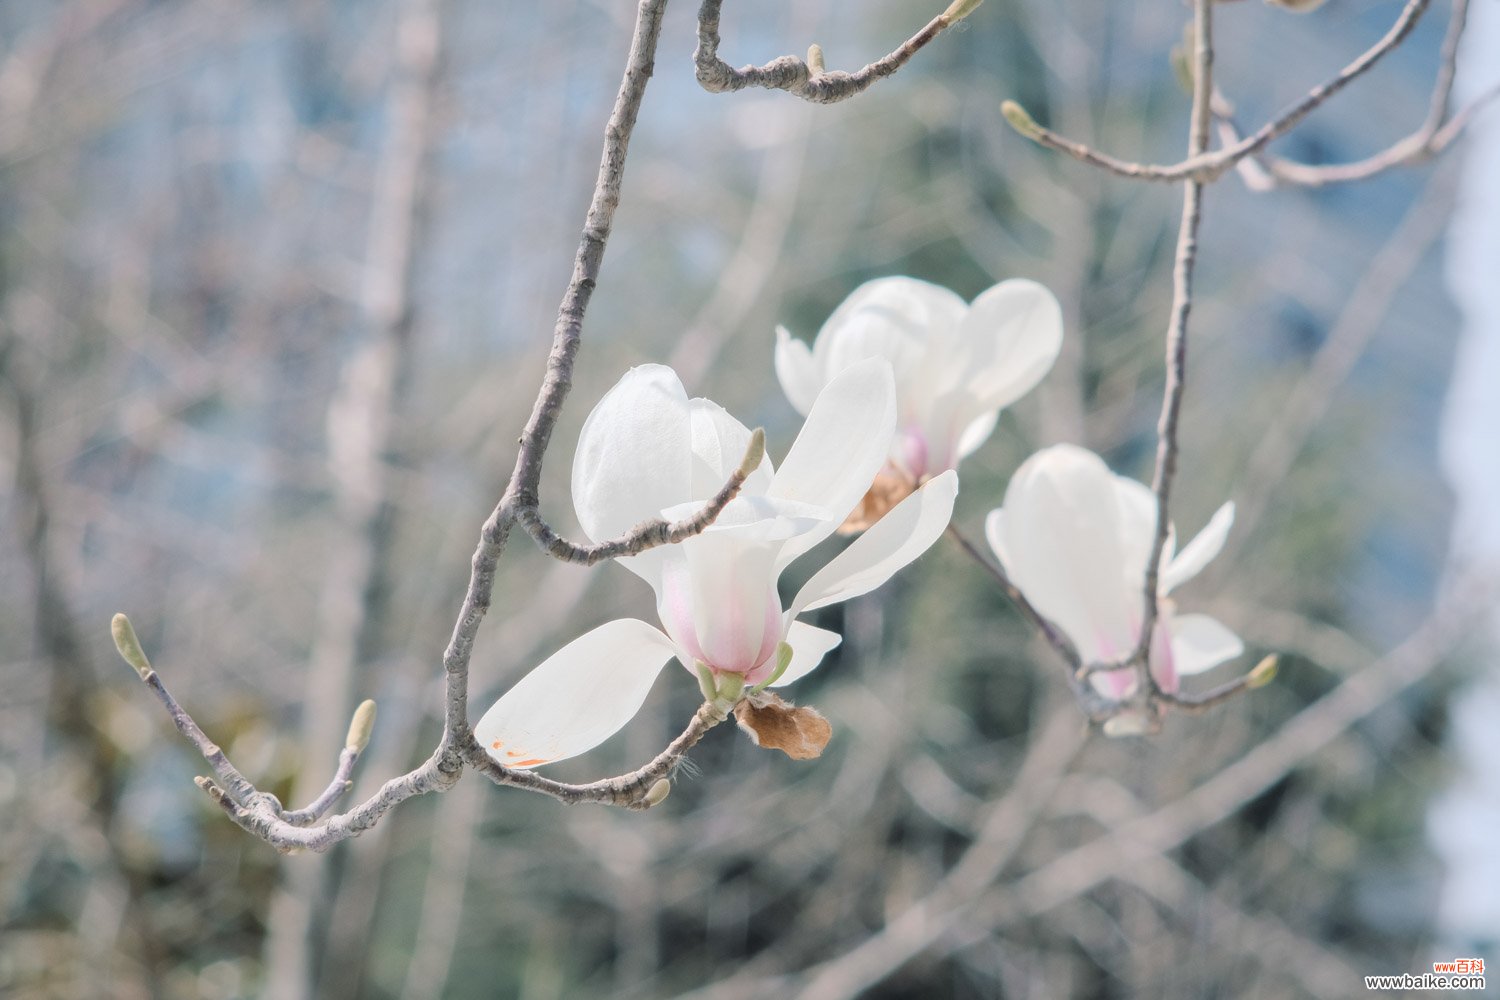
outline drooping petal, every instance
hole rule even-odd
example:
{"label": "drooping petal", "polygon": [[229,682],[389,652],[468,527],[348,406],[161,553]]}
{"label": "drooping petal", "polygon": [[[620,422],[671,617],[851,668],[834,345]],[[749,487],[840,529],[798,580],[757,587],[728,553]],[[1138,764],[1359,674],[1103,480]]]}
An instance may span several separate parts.
{"label": "drooping petal", "polygon": [[818,667],[826,654],[839,645],[843,639],[839,634],[795,620],[791,625],[784,641],[793,648],[793,658],[782,676],[768,686],[774,688],[786,686],[805,676]]}
{"label": "drooping petal", "polygon": [[1222,550],[1233,524],[1235,509],[1233,501],[1224,504],[1217,510],[1208,523],[1165,567],[1161,575],[1160,590],[1164,595],[1194,577]]}
{"label": "drooping petal", "polygon": [[784,392],[794,408],[800,413],[805,415],[809,412],[823,384],[822,372],[814,357],[812,350],[804,343],[792,337],[791,333],[782,325],[776,328],[776,343],[774,355],[775,370]]}
{"label": "drooping petal", "polygon": [[840,602],[873,590],[928,549],[948,525],[958,490],[958,475],[950,470],[930,481],[887,513],[812,577],[797,595],[789,612],[794,619],[801,612]]}
{"label": "drooping petal", "polygon": [[[692,454],[690,480],[690,493],[684,499],[706,501],[716,494],[741,464],[752,435],[750,430],[718,404],[705,398],[693,398],[689,403]],[[742,487],[741,496],[764,495],[772,480],[774,469],[768,454]]]}
{"label": "drooping petal", "polygon": [[1042,615],[1061,627],[1086,662],[1111,662],[1129,652],[1135,641],[1132,621],[1139,617],[1142,600],[1137,588],[1123,587],[1126,553],[1121,541],[1121,506],[1113,475],[1098,456],[1074,445],[1058,445],[1031,456],[1013,477],[1007,489],[1002,517],[995,521],[1003,536],[996,548],[1010,577]]}
{"label": "drooping petal", "polygon": [[487,711],[475,728],[475,738],[497,762],[513,768],[528,768],[569,758],[594,748],[623,727],[638,711],[663,665],[675,654],[672,642],[656,628],[637,619],[611,621],[576,639],[531,671]]}
{"label": "drooping petal", "polygon": [[582,429],[572,471],[572,494],[578,519],[587,535],[596,541],[616,537],[665,509],[691,499],[692,438],[688,398],[674,371],[663,365],[644,365],[628,371],[591,412]]}
{"label": "drooping petal", "polygon": [[1223,624],[1210,616],[1202,614],[1172,615],[1168,624],[1171,636],[1172,657],[1177,675],[1186,676],[1203,672],[1243,653],[1245,647],[1239,637]]}
{"label": "drooping petal", "polygon": [[798,536],[783,549],[781,567],[834,532],[864,495],[886,460],[894,433],[896,410],[893,379],[888,362],[872,358],[852,366],[833,378],[819,395],[799,435],[776,474],[767,495],[826,509],[832,517],[821,529]]}

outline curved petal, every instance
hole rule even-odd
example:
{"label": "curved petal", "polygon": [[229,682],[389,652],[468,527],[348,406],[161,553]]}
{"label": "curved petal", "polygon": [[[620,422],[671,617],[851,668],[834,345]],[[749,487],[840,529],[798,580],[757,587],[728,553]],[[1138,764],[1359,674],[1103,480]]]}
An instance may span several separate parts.
{"label": "curved petal", "polygon": [[1006,407],[1034,388],[1055,363],[1063,340],[1062,310],[1055,296],[1041,284],[1023,278],[1001,282],[981,294],[971,305],[961,324],[953,362],[959,366],[963,384],[984,410]]}
{"label": "curved petal", "polygon": [[1005,540],[1005,511],[1001,507],[988,512],[985,523],[985,536],[992,550],[1009,575],[1012,559],[1009,555]]}
{"label": "curved petal", "polygon": [[928,549],[948,526],[958,489],[957,473],[950,470],[930,481],[887,513],[812,577],[797,595],[789,613],[793,619],[802,612],[840,602],[873,590]]}
{"label": "curved petal", "polygon": [[1217,510],[1208,523],[1178,554],[1167,563],[1161,575],[1160,592],[1166,594],[1196,576],[1222,550],[1233,524],[1235,509],[1234,502],[1225,503]]}
{"label": "curved petal", "polygon": [[961,432],[953,449],[953,460],[955,464],[974,452],[987,441],[995,429],[999,418],[999,412],[997,410],[984,413],[969,423]]}
{"label": "curved petal", "polygon": [[1173,615],[1169,623],[1173,664],[1179,677],[1203,672],[1243,653],[1245,647],[1239,637],[1224,625],[1210,616],[1202,614]]}
{"label": "curved petal", "polygon": [[832,517],[821,529],[797,537],[784,548],[779,566],[783,566],[833,533],[863,497],[886,460],[894,434],[896,413],[894,385],[890,364],[877,358],[860,362],[837,375],[819,395],[799,435],[777,472],[766,495],[825,508]]}
{"label": "curved petal", "polygon": [[797,412],[805,415],[810,411],[823,383],[819,367],[810,348],[804,343],[794,338],[785,327],[779,325],[776,329],[776,342],[774,354],[775,371],[785,394]]}
{"label": "curved petal", "polygon": [[[689,401],[689,412],[692,456],[690,464],[690,500],[706,501],[715,495],[740,465],[751,438],[750,430],[718,404],[705,398],[695,398]],[[742,487],[741,496],[764,495],[772,480],[774,469],[768,454]]]}
{"label": "curved petal", "polygon": [[630,369],[593,409],[582,428],[572,471],[572,496],[579,522],[590,539],[602,540],[621,535],[644,520],[658,516],[662,510],[692,498],[691,481],[692,440],[689,401],[674,371],[664,365],[648,365]]}
{"label": "curved petal", "polygon": [[794,620],[784,641],[793,648],[793,658],[782,676],[767,686],[774,688],[782,687],[790,684],[812,672],[827,654],[841,643],[842,637],[837,633]]}
{"label": "curved petal", "polygon": [[[909,331],[919,339],[926,340],[935,334],[946,339],[958,328],[968,307],[962,298],[947,288],[922,280],[904,276],[891,276],[868,281],[850,293],[824,324],[817,337],[814,353],[821,361],[836,344],[841,330],[857,312],[870,312],[882,315],[889,324]],[[836,369],[824,368],[826,374],[837,374]]]}
{"label": "curved petal", "polygon": [[609,622],[576,639],[531,671],[487,711],[475,728],[475,736],[493,759],[510,768],[528,768],[569,758],[594,748],[623,727],[638,711],[664,664],[675,654],[670,639],[645,621],[627,619]]}
{"label": "curved petal", "polygon": [[997,550],[1010,577],[1042,615],[1066,632],[1085,663],[1114,661],[1133,647],[1141,600],[1137,587],[1124,586],[1127,552],[1121,537],[1122,510],[1115,477],[1097,455],[1073,445],[1058,445],[1035,454],[1020,467],[1008,486],[1002,516],[995,521],[1004,535]]}

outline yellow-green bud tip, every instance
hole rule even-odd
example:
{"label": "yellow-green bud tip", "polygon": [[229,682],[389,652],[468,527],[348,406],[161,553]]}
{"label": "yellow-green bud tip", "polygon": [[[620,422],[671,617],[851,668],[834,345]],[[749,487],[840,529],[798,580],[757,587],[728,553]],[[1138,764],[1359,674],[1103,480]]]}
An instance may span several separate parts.
{"label": "yellow-green bud tip", "polygon": [[119,612],[113,616],[111,627],[112,636],[118,652],[126,662],[134,668],[143,680],[151,673],[152,668],[141,646],[131,623],[125,614]]}
{"label": "yellow-green bud tip", "polygon": [[753,431],[739,470],[741,476],[747,478],[759,468],[765,456],[765,434],[763,428],[758,427]]}
{"label": "yellow-green bud tip", "polygon": [[346,739],[346,748],[358,753],[363,751],[369,742],[377,714],[376,703],[372,700],[366,699],[357,708],[351,720]]}
{"label": "yellow-green bud tip", "polygon": [[1246,684],[1247,688],[1254,689],[1266,686],[1274,680],[1277,674],[1279,659],[1277,655],[1273,654],[1265,657],[1253,668],[1247,676]]}
{"label": "yellow-green bud tip", "polygon": [[667,798],[671,791],[671,781],[665,777],[656,781],[645,794],[642,801],[648,808],[658,805]]}
{"label": "yellow-green bud tip", "polygon": [[810,70],[813,75],[823,74],[826,70],[826,66],[823,51],[818,44],[814,43],[809,46],[807,57],[807,63]]}
{"label": "yellow-green bud tip", "polygon": [[1034,138],[1040,131],[1039,126],[1026,110],[1013,100],[1005,100],[1001,106],[1001,113],[1012,127],[1021,134],[1029,138]]}
{"label": "yellow-green bud tip", "polygon": [[962,20],[974,12],[984,0],[954,0],[942,16],[946,23],[950,25]]}

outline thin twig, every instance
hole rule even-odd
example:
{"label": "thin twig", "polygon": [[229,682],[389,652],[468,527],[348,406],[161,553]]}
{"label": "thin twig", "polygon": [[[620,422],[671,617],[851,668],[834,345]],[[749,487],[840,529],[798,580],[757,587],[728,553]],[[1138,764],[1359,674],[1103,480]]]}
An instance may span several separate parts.
{"label": "thin twig", "polygon": [[765,452],[763,429],[757,428],[753,433],[741,463],[717,493],[697,513],[672,523],[658,517],[639,525],[620,538],[587,545],[573,543],[562,537],[544,521],[535,507],[521,507],[516,510],[516,519],[542,549],[561,561],[591,566],[609,559],[636,555],[651,548],[679,543],[706,530],[737,495],[750,475],[759,468]]}
{"label": "thin twig", "polygon": [[[384,784],[376,794],[353,809],[305,827],[290,823],[274,797],[258,791],[227,759],[169,693],[149,665],[136,668],[166,708],[181,732],[203,753],[220,782],[199,778],[199,784],[238,825],[280,850],[324,850],[375,825],[395,805],[415,795],[447,789],[460,779],[466,765],[491,773],[494,765],[473,738],[467,713],[469,666],[475,637],[491,602],[497,564],[514,523],[526,512],[536,513],[542,459],[571,383],[584,314],[597,280],[619,197],[628,145],[654,65],[666,0],[641,0],[623,78],[606,129],[600,168],[569,283],[560,307],[545,377],[521,440],[517,461],[505,493],[482,527],[462,605],[443,659],[445,678],[444,734],[432,755],[417,768]],[[692,745],[702,735],[692,727],[646,770]],[[557,784],[531,775],[503,783],[543,790]],[[623,804],[631,790],[622,786],[618,794]]]}
{"label": "thin twig", "polygon": [[1309,91],[1303,98],[1247,138],[1212,153],[1206,152],[1206,146],[1177,163],[1169,165],[1150,165],[1126,161],[1060,135],[1040,125],[1018,104],[1008,100],[1003,108],[1006,119],[1019,133],[1043,146],[1065,153],[1083,162],[1126,178],[1168,182],[1191,180],[1202,183],[1211,182],[1244,158],[1258,153],[1270,143],[1284,135],[1335,94],[1373,67],[1408,36],[1431,0],[1407,0],[1401,14],[1386,35],[1332,78]]}
{"label": "thin twig", "polygon": [[[1467,24],[1470,0],[1454,0],[1446,35],[1440,51],[1439,64],[1427,113],[1422,123],[1415,131],[1381,151],[1361,160],[1340,164],[1314,165],[1273,156],[1262,157],[1258,161],[1270,181],[1310,187],[1363,180],[1395,167],[1423,162],[1443,151],[1458,135],[1476,112],[1500,93],[1498,86],[1474,101],[1450,119],[1448,113],[1456,73],[1458,52]],[[1215,114],[1221,121],[1228,146],[1240,141],[1233,118],[1233,107],[1227,99],[1216,94]]]}
{"label": "thin twig", "polygon": [[[1173,272],[1173,297],[1166,346],[1166,381],[1158,427],[1158,443],[1152,486],[1157,502],[1155,532],[1145,573],[1141,630],[1131,662],[1136,664],[1139,693],[1145,695],[1157,689],[1148,663],[1152,636],[1158,616],[1160,564],[1170,530],[1170,496],[1178,458],[1178,427],[1186,379],[1188,323],[1192,305],[1192,285],[1204,184],[1195,178],[1184,181],[1184,199]],[[1194,88],[1189,140],[1189,157],[1201,155],[1209,142],[1213,65],[1212,0],[1194,0]]]}
{"label": "thin twig", "polygon": [[894,74],[931,41],[978,6],[978,1],[958,0],[891,53],[853,72],[828,71],[821,66],[821,50],[814,46],[809,54],[812,63],[791,55],[779,57],[764,65],[735,69],[718,57],[720,14],[723,0],[703,0],[698,15],[698,45],[694,54],[697,80],[704,89],[714,93],[731,92],[753,87],[782,90],[811,103],[830,104],[844,100],[864,91],[877,81]]}
{"label": "thin twig", "polygon": [[321,818],[345,794],[353,787],[352,774],[361,752],[353,747],[346,747],[341,751],[335,775],[325,790],[307,806],[301,809],[287,811],[284,815],[285,820],[295,826],[307,826]]}
{"label": "thin twig", "polygon": [[653,793],[660,781],[670,774],[687,750],[696,745],[707,732],[724,721],[729,714],[724,704],[704,701],[686,728],[671,744],[649,763],[630,773],[586,784],[568,784],[543,777],[531,771],[506,768],[480,749],[478,758],[470,761],[475,768],[497,784],[524,788],[548,795],[566,804],[606,804],[641,810],[658,804],[665,795],[665,791]]}
{"label": "thin twig", "polygon": [[1070,673],[1079,667],[1079,657],[1071,642],[1036,609],[1017,586],[1012,582],[1003,568],[991,562],[974,542],[968,539],[956,525],[950,523],[946,532],[974,562],[994,579],[1018,611],[1035,627],[1071,668]]}

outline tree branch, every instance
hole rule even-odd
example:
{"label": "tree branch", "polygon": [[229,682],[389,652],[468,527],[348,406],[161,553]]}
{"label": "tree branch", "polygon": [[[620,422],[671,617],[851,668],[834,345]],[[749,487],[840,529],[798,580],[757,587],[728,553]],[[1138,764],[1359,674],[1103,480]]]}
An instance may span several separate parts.
{"label": "tree branch", "polygon": [[753,433],[741,463],[719,491],[696,514],[672,523],[658,517],[643,523],[620,538],[588,545],[573,543],[562,537],[544,521],[535,507],[521,507],[516,510],[516,519],[541,548],[561,561],[591,566],[609,559],[635,555],[655,547],[679,543],[706,530],[737,495],[750,475],[760,466],[765,454],[764,430],[758,427]]}
{"label": "tree branch", "polygon": [[[1160,564],[1170,528],[1170,496],[1178,458],[1178,426],[1186,380],[1188,325],[1192,304],[1192,286],[1204,184],[1191,178],[1184,183],[1183,208],[1177,244],[1173,278],[1173,298],[1166,345],[1166,382],[1158,428],[1158,445],[1151,489],[1157,498],[1156,527],[1145,574],[1141,631],[1131,660],[1136,666],[1139,693],[1148,697],[1157,690],[1149,664],[1152,637],[1158,614]],[[1189,158],[1203,154],[1209,140],[1213,65],[1212,0],[1194,0],[1194,93],[1188,148]]]}
{"label": "tree branch", "polygon": [[[1420,163],[1440,153],[1457,138],[1472,116],[1500,94],[1500,86],[1491,89],[1449,119],[1448,113],[1456,72],[1459,47],[1467,24],[1469,0],[1454,0],[1448,28],[1440,53],[1438,70],[1426,117],[1418,129],[1379,152],[1361,160],[1340,164],[1315,165],[1272,156],[1260,157],[1258,162],[1267,176],[1267,183],[1250,185],[1262,190],[1274,186],[1275,182],[1309,187],[1363,180],[1392,168]],[[1233,117],[1234,107],[1222,94],[1216,94],[1214,114],[1220,121],[1227,146],[1241,142]]]}
{"label": "tree branch", "polygon": [[[465,765],[491,773],[493,764],[474,741],[467,714],[469,664],[475,638],[491,602],[497,564],[512,527],[525,511],[535,512],[543,457],[571,383],[584,315],[597,280],[618,203],[628,145],[653,67],[667,0],[640,0],[627,64],[606,129],[600,167],[570,279],[559,310],[545,376],[522,437],[517,460],[506,491],[481,528],[462,605],[443,658],[445,677],[445,723],[442,738],[430,757],[416,769],[386,782],[376,794],[353,809],[305,827],[290,822],[275,797],[259,791],[237,770],[167,690],[144,657],[127,622],[129,642],[124,641],[116,619],[117,648],[157,696],[179,730],[204,755],[220,782],[200,777],[198,783],[234,822],[283,852],[300,849],[322,851],[375,825],[392,807],[413,796],[448,789],[461,778]],[[569,786],[519,772],[507,772],[503,783],[562,796],[586,794],[640,808],[660,799],[638,794],[625,777],[595,784],[616,789],[610,794],[594,786]],[[664,774],[681,752],[694,744],[709,727],[696,721],[658,758],[635,775]],[[301,821],[315,807],[325,808],[322,795],[310,806],[293,814]]]}
{"label": "tree branch", "polygon": [[1402,12],[1391,28],[1378,42],[1329,80],[1315,87],[1299,101],[1245,139],[1212,153],[1199,149],[1180,162],[1170,165],[1148,165],[1123,160],[1062,136],[1040,125],[1017,103],[1008,100],[1002,107],[1006,119],[1015,130],[1032,141],[1119,176],[1139,180],[1171,182],[1189,180],[1201,183],[1211,182],[1244,158],[1254,155],[1291,130],[1332,96],[1369,70],[1408,37],[1431,0],[1407,0]]}
{"label": "tree branch", "polygon": [[828,71],[823,66],[821,49],[815,45],[810,48],[807,62],[789,54],[761,66],[750,65],[736,70],[718,56],[720,12],[724,0],[703,0],[698,14],[698,45],[694,53],[697,80],[705,90],[715,93],[731,92],[753,87],[782,90],[811,103],[827,104],[836,103],[861,93],[876,82],[897,72],[919,51],[945,30],[973,12],[983,0],[957,0],[894,51],[854,72]]}
{"label": "tree branch", "polygon": [[686,751],[696,745],[707,732],[724,721],[728,715],[728,708],[721,702],[703,702],[686,728],[671,744],[649,763],[630,773],[586,784],[568,784],[543,777],[531,771],[507,768],[497,762],[475,743],[468,758],[471,765],[497,784],[518,787],[545,794],[569,805],[589,803],[620,806],[631,809],[644,810],[660,803],[670,791],[670,785],[664,783]]}

